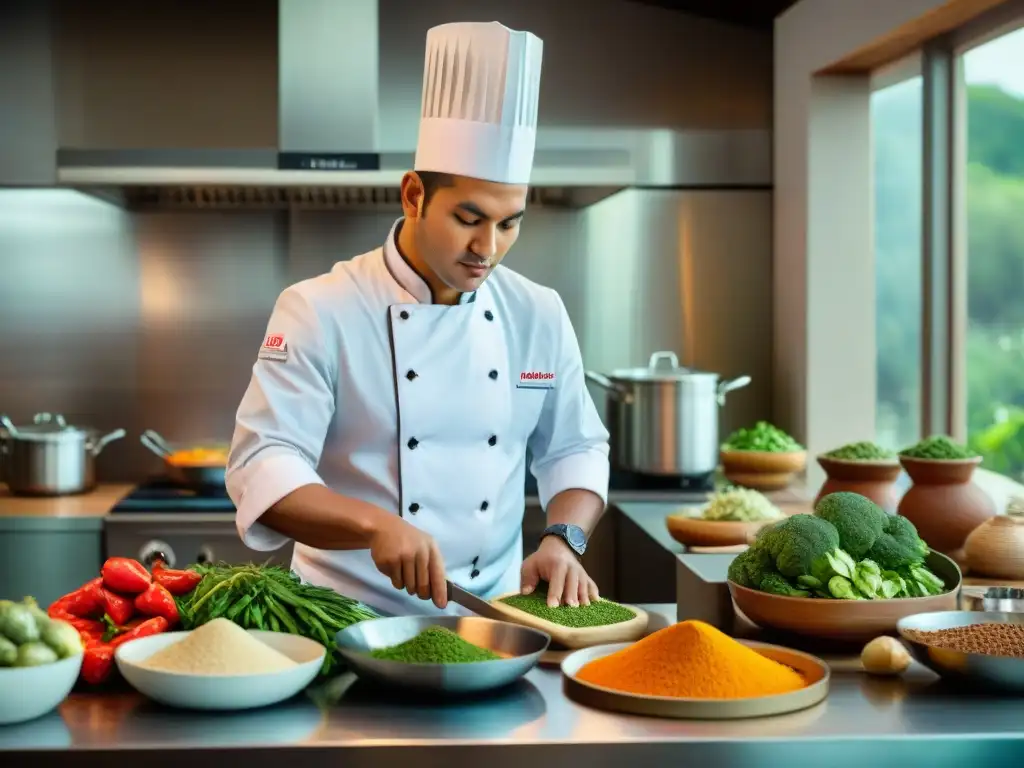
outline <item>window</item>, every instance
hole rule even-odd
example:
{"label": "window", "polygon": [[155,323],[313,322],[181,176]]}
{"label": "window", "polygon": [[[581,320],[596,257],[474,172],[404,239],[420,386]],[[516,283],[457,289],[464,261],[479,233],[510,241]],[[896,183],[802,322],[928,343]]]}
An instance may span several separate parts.
{"label": "window", "polygon": [[922,78],[917,76],[872,92],[871,115],[874,161],[874,234],[875,244],[877,383],[876,388],[876,439],[881,444],[896,450],[918,441],[921,421],[922,277],[922,124],[923,90]]}
{"label": "window", "polygon": [[966,172],[962,173],[966,254],[967,296],[966,362],[967,434],[970,444],[984,456],[984,466],[1020,481],[1024,478],[1024,29],[1018,29],[965,52],[959,63],[966,113]]}

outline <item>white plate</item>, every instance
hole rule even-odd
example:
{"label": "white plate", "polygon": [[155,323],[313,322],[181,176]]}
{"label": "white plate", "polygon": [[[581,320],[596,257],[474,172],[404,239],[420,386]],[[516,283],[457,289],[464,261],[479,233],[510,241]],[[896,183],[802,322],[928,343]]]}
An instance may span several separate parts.
{"label": "white plate", "polygon": [[0,667],[0,725],[24,722],[42,716],[57,707],[70,693],[77,679],[83,660],[83,653],[53,663],[29,667]]}
{"label": "white plate", "polygon": [[250,635],[297,662],[297,666],[279,672],[245,675],[196,675],[151,670],[138,665],[154,653],[186,637],[189,632],[171,632],[127,642],[117,648],[115,659],[121,674],[140,693],[162,704],[183,708],[209,710],[236,710],[256,708],[281,702],[300,692],[316,678],[327,651],[320,643],[300,636],[266,631],[248,630]]}

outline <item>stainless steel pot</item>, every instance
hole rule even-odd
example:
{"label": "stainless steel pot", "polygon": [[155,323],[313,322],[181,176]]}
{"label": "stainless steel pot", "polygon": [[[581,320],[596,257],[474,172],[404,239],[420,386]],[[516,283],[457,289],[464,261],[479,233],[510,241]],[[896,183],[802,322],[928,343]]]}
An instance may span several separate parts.
{"label": "stainless steel pot", "polygon": [[719,454],[719,409],[724,403],[726,393],[748,385],[752,379],[748,376],[720,381],[717,374],[680,367],[674,352],[663,351],[652,354],[646,368],[615,370],[609,376],[586,370],[586,378],[605,389],[608,395],[607,414],[612,465],[617,468],[644,474],[698,478],[716,471]]}
{"label": "stainless steel pot", "polygon": [[68,495],[90,491],[96,486],[95,459],[107,444],[126,435],[122,428],[101,436],[98,431],[67,425],[64,416],[41,413],[35,415],[32,425],[17,427],[5,416],[0,416],[0,423],[5,428],[0,433],[0,476],[12,494],[28,496],[53,496]]}

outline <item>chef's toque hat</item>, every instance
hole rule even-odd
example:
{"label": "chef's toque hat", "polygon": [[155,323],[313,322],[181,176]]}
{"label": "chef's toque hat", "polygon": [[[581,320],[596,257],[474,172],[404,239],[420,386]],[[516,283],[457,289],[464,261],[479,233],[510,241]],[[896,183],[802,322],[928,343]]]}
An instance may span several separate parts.
{"label": "chef's toque hat", "polygon": [[543,42],[530,32],[511,30],[497,22],[444,23],[427,32],[421,117],[414,170],[440,172],[503,183],[525,184],[529,182],[535,147]]}

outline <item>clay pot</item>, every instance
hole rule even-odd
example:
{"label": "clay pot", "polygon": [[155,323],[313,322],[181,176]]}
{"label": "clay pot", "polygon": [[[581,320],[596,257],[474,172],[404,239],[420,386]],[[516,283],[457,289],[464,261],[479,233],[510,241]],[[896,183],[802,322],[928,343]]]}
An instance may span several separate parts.
{"label": "clay pot", "polygon": [[955,557],[959,555],[967,537],[973,530],[996,514],[996,508],[990,497],[971,481],[974,470],[981,462],[981,457],[959,460],[942,460],[920,459],[900,456],[899,461],[913,482],[898,504],[898,512],[913,522],[919,534],[932,549]]}
{"label": "clay pot", "polygon": [[987,520],[970,533],[965,542],[964,549],[966,561],[972,575],[998,579],[1019,580],[1024,579],[1024,500],[1014,499],[1008,507],[1005,515],[998,515]]}
{"label": "clay pot", "polygon": [[902,470],[897,460],[847,460],[818,456],[817,461],[828,476],[814,501],[815,506],[822,496],[841,491],[857,493],[873,501],[890,514],[895,514],[899,501],[899,497],[895,487],[895,482]]}
{"label": "clay pot", "polygon": [[806,463],[806,451],[776,452],[732,450],[722,450],[719,455],[724,475],[728,481],[735,485],[761,491],[781,490],[787,488],[792,482],[796,474],[804,470]]}

